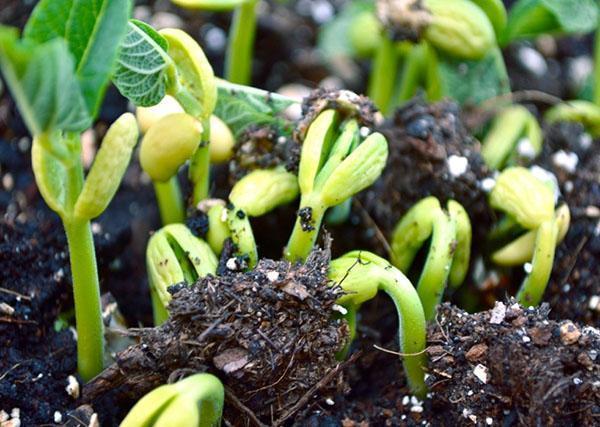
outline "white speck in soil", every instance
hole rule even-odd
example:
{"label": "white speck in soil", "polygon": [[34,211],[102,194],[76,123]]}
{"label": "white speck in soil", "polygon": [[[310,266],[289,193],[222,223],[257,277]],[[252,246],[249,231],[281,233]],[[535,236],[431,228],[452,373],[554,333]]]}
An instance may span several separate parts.
{"label": "white speck in soil", "polygon": [[215,52],[221,52],[225,47],[227,40],[224,30],[211,24],[205,33],[204,38],[207,48]]}
{"label": "white speck in soil", "polygon": [[491,192],[493,188],[494,188],[496,184],[496,180],[493,178],[489,177],[480,181],[480,186],[483,191],[487,193]]}
{"label": "white speck in soil", "polygon": [[6,411],[2,410],[0,410],[0,422],[3,422],[8,420],[9,419],[9,415]]}
{"label": "white speck in soil", "polygon": [[276,271],[271,271],[266,274],[267,278],[270,282],[276,282],[279,278],[279,273]]}
{"label": "white speck in soil", "polygon": [[570,284],[568,283],[567,283],[563,286],[562,291],[565,293],[569,292],[571,288]]}
{"label": "white speck in soil", "polygon": [[591,311],[592,310],[600,311],[600,296],[598,295],[592,295],[589,300],[588,307]]}
{"label": "white speck in soil", "polygon": [[532,264],[528,262],[529,263],[525,263],[523,267],[525,272],[525,273],[529,274],[531,273],[533,268]]}
{"label": "white speck in soil", "polygon": [[554,165],[570,173],[574,173],[579,162],[579,158],[576,153],[572,152],[568,152],[563,150],[560,150],[553,154],[552,159]]}
{"label": "white speck in soil", "polygon": [[226,266],[229,270],[233,271],[237,271],[239,267],[238,260],[234,257],[230,258],[226,261]]}
{"label": "white speck in soil", "polygon": [[463,408],[462,414],[464,418],[466,418],[471,414],[471,410],[468,408]]}
{"label": "white speck in soil", "polygon": [[410,411],[414,413],[422,413],[424,409],[423,408],[422,406],[418,405],[413,405],[415,406],[411,406]]}
{"label": "white speck in soil", "polygon": [[493,423],[493,419],[490,417],[486,417],[485,421],[486,425],[492,425]]}
{"label": "white speck in soil", "polygon": [[590,57],[586,55],[581,55],[574,58],[569,59],[567,64],[568,76],[567,81],[571,83],[573,91],[579,91],[585,83],[586,80],[591,73],[593,69],[593,63]]}
{"label": "white speck in soil", "polygon": [[410,401],[410,397],[407,395],[405,395],[402,400],[402,405],[404,406],[408,405],[408,404]]}
{"label": "white speck in soil", "polygon": [[360,128],[360,135],[362,138],[366,138],[370,133],[370,129],[368,127],[364,126]]}
{"label": "white speck in soil", "polygon": [[474,374],[482,383],[487,384],[488,378],[488,368],[481,364],[479,364],[474,368],[473,372]]}
{"label": "white speck in soil", "polygon": [[80,386],[77,380],[73,375],[69,375],[67,379],[68,384],[67,385],[65,389],[68,395],[77,400],[80,394]]}
{"label": "white speck in soil", "polygon": [[8,173],[4,175],[2,179],[2,184],[5,190],[9,191],[13,189],[14,185],[14,179],[12,175],[13,174]]}
{"label": "white speck in soil", "polygon": [[530,139],[525,137],[520,139],[517,144],[517,151],[518,155],[522,158],[529,159],[533,159],[536,155],[536,151],[531,143]]}
{"label": "white speck in soil", "polygon": [[500,302],[496,302],[494,307],[491,313],[490,322],[492,324],[501,324],[504,319],[506,315],[506,307],[504,303]]}
{"label": "white speck in soil", "polygon": [[585,150],[589,149],[591,147],[593,140],[592,136],[588,133],[582,133],[580,136],[578,141],[581,148]]}
{"label": "white speck in soil", "polygon": [[62,416],[61,412],[57,411],[55,411],[53,415],[53,419],[56,424],[57,422],[57,424],[62,422]]}
{"label": "white speck in soil", "polygon": [[528,46],[522,46],[518,51],[518,58],[521,64],[531,73],[538,77],[544,76],[548,71],[548,66],[543,56],[536,50]]}
{"label": "white speck in soil", "polygon": [[522,340],[524,343],[528,343],[531,342],[531,338],[526,335],[525,334],[522,338]]}
{"label": "white speck in soil", "polygon": [[13,307],[8,304],[4,302],[0,303],[0,313],[10,316],[11,316],[14,314],[15,310]]}
{"label": "white speck in soil", "polygon": [[529,167],[530,172],[539,179],[544,182],[552,185],[553,191],[554,193],[555,203],[560,195],[559,185],[558,184],[558,180],[555,175],[551,172],[547,170],[536,165]]}
{"label": "white speck in soil", "polygon": [[99,234],[102,232],[102,228],[100,223],[97,222],[93,222],[91,225],[92,233],[95,234]]}
{"label": "white speck in soil", "polygon": [[448,169],[451,175],[455,177],[460,176],[466,172],[468,168],[468,159],[462,156],[450,155],[447,160]]}
{"label": "white speck in soil", "polygon": [[570,193],[571,193],[574,187],[574,186],[573,182],[569,180],[564,183],[564,188],[565,192]]}
{"label": "white speck in soil", "polygon": [[576,377],[573,379],[573,383],[576,385],[581,385],[583,382],[580,378]]}
{"label": "white speck in soil", "polygon": [[338,304],[333,304],[332,309],[334,311],[336,311],[343,315],[346,315],[348,312],[346,308]]}
{"label": "white speck in soil", "polygon": [[27,137],[22,137],[24,138],[20,138],[17,144],[20,151],[24,153],[25,152],[29,149],[31,144],[31,140]]}
{"label": "white speck in soil", "polygon": [[326,404],[330,406],[331,406],[335,405],[335,401],[334,400],[330,398],[326,398],[325,401]]}

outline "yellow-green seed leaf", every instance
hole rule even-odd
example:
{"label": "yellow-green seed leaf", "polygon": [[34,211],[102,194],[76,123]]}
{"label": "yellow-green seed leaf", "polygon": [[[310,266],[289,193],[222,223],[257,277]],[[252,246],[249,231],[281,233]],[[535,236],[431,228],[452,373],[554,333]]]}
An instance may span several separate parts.
{"label": "yellow-green seed leaf", "polygon": [[104,211],[116,193],[128,165],[139,134],[135,117],[130,113],[125,113],[110,127],[96,156],[83,188],[75,205],[74,212],[77,217],[91,219],[97,217]]}
{"label": "yellow-green seed leaf", "polygon": [[483,58],[488,51],[497,43],[493,27],[485,13],[476,5],[467,0],[425,0],[425,4],[432,16],[432,21],[427,27],[424,34],[426,39],[440,51],[457,58],[477,60]]}
{"label": "yellow-green seed leaf", "polygon": [[249,215],[254,217],[262,215],[281,205],[288,203],[295,199],[298,195],[299,190],[296,176],[282,168],[276,168],[278,169],[256,170],[245,176],[235,184],[230,194],[229,199],[235,206],[240,208]]}
{"label": "yellow-green seed leaf", "polygon": [[307,194],[311,192],[314,186],[315,179],[318,172],[325,160],[326,155],[332,142],[336,129],[338,114],[335,110],[330,109],[320,113],[310,125],[305,138],[303,142],[299,167],[298,180],[300,189],[303,194]]}
{"label": "yellow-green seed leaf", "polygon": [[186,113],[175,113],[163,117],[150,128],[142,140],[140,152],[140,163],[145,172],[155,181],[164,182],[176,174],[178,170],[192,155],[200,143],[203,128],[200,122]]}
{"label": "yellow-green seed leaf", "polygon": [[348,156],[332,173],[323,186],[321,197],[322,201],[328,206],[334,206],[340,203],[369,186],[379,177],[387,161],[388,151],[387,141],[383,135],[379,133],[373,133]]}
{"label": "yellow-green seed leaf", "polygon": [[554,214],[554,196],[552,190],[526,168],[520,167],[512,167],[504,170],[498,178],[495,186],[490,195],[490,203],[493,208],[503,211],[514,218],[520,225],[528,229],[532,229],[536,228],[543,222],[552,218]]}
{"label": "yellow-green seed leaf", "polygon": [[525,131],[531,114],[524,106],[516,105],[504,109],[493,120],[492,126],[484,138],[481,153],[488,167],[495,169],[499,169],[503,166]]}
{"label": "yellow-green seed leaf", "polygon": [[171,402],[179,393],[177,389],[171,385],[163,385],[153,390],[137,402],[121,423],[119,427],[149,427],[153,426],[153,421]]}
{"label": "yellow-green seed leaf", "polygon": [[41,194],[48,206],[62,217],[67,213],[66,204],[68,171],[64,164],[51,153],[45,149],[43,144],[40,139],[46,137],[45,135],[40,135],[33,138],[32,153],[32,166],[35,177],[36,183]]}

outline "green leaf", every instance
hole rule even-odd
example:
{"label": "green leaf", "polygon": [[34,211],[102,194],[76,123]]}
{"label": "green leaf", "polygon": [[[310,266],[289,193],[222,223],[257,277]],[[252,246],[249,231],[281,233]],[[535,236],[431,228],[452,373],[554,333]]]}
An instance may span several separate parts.
{"label": "green leaf", "polygon": [[233,91],[229,89],[219,87],[217,103],[214,114],[225,122],[229,127],[237,138],[249,125],[267,126],[269,125],[274,127],[285,134],[291,134],[291,125],[287,120],[281,117],[281,113],[292,103],[287,101],[239,91]]}
{"label": "green leaf", "polygon": [[107,85],[114,67],[120,42],[125,34],[127,23],[131,10],[131,2],[127,0],[41,0],[34,10],[24,30],[24,37],[38,43],[43,43],[56,38],[63,38],[68,42],[68,47],[74,58],[76,71],[88,111],[95,117],[100,106]]}
{"label": "green leaf", "polygon": [[494,50],[479,61],[472,61],[458,60],[445,56],[439,55],[439,81],[443,95],[454,99],[461,104],[469,103],[476,104],[509,91],[509,83],[506,75],[500,51]]}
{"label": "green leaf", "polygon": [[339,14],[331,21],[323,25],[319,32],[317,43],[321,56],[327,60],[342,56],[349,57],[365,56],[372,52],[373,48],[378,44],[380,36],[379,29],[376,25],[377,21],[375,17],[375,2],[366,0],[353,0],[347,4]]}
{"label": "green leaf", "polygon": [[520,38],[533,37],[545,33],[558,34],[581,34],[593,31],[598,26],[598,6],[595,0],[519,0],[510,10],[506,29],[502,38],[502,44],[505,45],[511,41]]}
{"label": "green leaf", "polygon": [[114,83],[120,92],[137,106],[151,106],[157,104],[165,96],[166,88],[166,70],[172,62],[167,53],[168,45],[166,39],[148,25],[140,21],[131,19],[128,25],[128,31],[121,45],[121,50],[119,54],[117,69],[113,78]]}
{"label": "green leaf", "polygon": [[91,121],[75,72],[73,59],[64,40],[57,39],[38,45],[30,41],[19,41],[16,32],[6,27],[0,27],[0,66],[21,114],[31,133],[37,135],[54,130],[81,132],[91,125]]}

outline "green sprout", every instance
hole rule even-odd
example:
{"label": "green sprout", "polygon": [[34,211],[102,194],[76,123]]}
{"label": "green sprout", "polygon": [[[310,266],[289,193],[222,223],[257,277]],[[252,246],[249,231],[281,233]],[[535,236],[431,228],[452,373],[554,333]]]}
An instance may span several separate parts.
{"label": "green sprout", "polygon": [[60,216],[67,236],[72,276],[76,323],[78,336],[77,349],[78,371],[86,382],[103,369],[104,346],[99,283],[91,225],[91,221],[104,211],[119,187],[138,137],[136,119],[130,114],[123,114],[109,129],[86,177],[81,159],[81,133],[91,125],[99,110],[104,93],[113,71],[119,44],[124,37],[131,6],[130,1],[116,2],[101,8],[96,8],[93,1],[65,2],[58,4],[49,0],[42,0],[36,6],[20,39],[16,29],[0,26],[0,69],[33,138],[32,153],[32,167],[40,193],[50,208]]}
{"label": "green sprout", "polygon": [[354,195],[370,185],[379,177],[385,165],[388,153],[387,142],[384,136],[379,133],[371,133],[361,144],[358,120],[351,117],[341,122],[340,113],[332,109],[325,109],[310,124],[303,142],[299,167],[298,179],[301,197],[296,223],[285,250],[285,258],[293,262],[305,260],[315,244],[323,217],[327,209],[343,203]]}
{"label": "green sprout", "polygon": [[588,132],[594,137],[600,137],[600,106],[590,102],[582,100],[574,100],[558,104],[545,112],[544,118],[548,123],[565,122],[574,122],[581,123]]}
{"label": "green sprout", "polygon": [[471,236],[471,224],[467,213],[459,203],[453,200],[448,201],[446,210],[442,209],[437,198],[431,196],[420,201],[405,214],[395,227],[392,236],[391,246],[392,264],[400,270],[407,273],[413,263],[414,259],[422,245],[431,237],[431,242],[425,263],[417,285],[417,291],[422,303],[426,319],[431,321],[435,316],[437,307],[442,298],[447,280],[453,288],[457,288],[464,280],[468,271],[470,254]]}
{"label": "green sprout", "polygon": [[554,195],[552,189],[527,169],[520,167],[512,167],[504,170],[498,178],[495,186],[490,195],[490,204],[493,208],[503,211],[512,222],[517,224],[529,232],[524,234],[492,255],[492,260],[501,265],[516,265],[523,262],[530,262],[528,273],[517,294],[517,300],[523,305],[527,306],[539,304],[549,280],[554,259],[555,247],[564,237],[568,229],[570,218],[568,207],[564,205],[555,211]]}
{"label": "green sprout", "polygon": [[541,153],[543,140],[541,128],[535,116],[524,107],[519,105],[513,105],[502,110],[494,119],[490,129],[485,136],[482,146],[481,154],[487,166],[492,169],[501,169],[507,165],[514,165],[520,155],[530,160]]}
{"label": "green sprout", "polygon": [[351,339],[355,336],[356,313],[363,303],[374,298],[380,290],[386,292],[396,306],[399,322],[398,334],[400,351],[402,355],[404,368],[410,389],[415,395],[423,397],[426,392],[426,387],[424,381],[426,333],[426,320],[419,296],[410,281],[397,269],[387,261],[370,252],[362,251],[353,251],[341,257],[331,261],[328,275],[331,280],[342,288],[345,293],[337,302],[348,310],[346,317],[351,328]]}
{"label": "green sprout", "polygon": [[168,317],[167,307],[171,297],[168,288],[173,285],[181,283],[192,284],[199,278],[204,277],[209,274],[215,274],[218,264],[218,260],[207,243],[192,234],[190,230],[183,224],[169,224],[153,234],[148,243],[146,254],[146,259],[154,316],[155,325],[163,323]]}
{"label": "green sprout", "polygon": [[269,212],[278,206],[288,203],[297,198],[299,190],[296,176],[281,167],[270,169],[257,169],[244,176],[234,186],[229,196],[229,205],[223,201],[211,200],[204,206],[208,216],[209,225],[207,235],[207,241],[215,253],[221,254],[226,239],[231,238],[236,248],[235,255],[246,263],[244,267],[253,268],[258,260],[257,250],[249,218],[261,216]]}
{"label": "green sprout", "polygon": [[257,21],[257,8],[258,0],[172,0],[172,2],[179,6],[190,9],[194,9],[224,11],[234,10],[230,31],[225,61],[225,79],[233,83],[242,84],[249,84],[251,80],[253,49],[255,37]]}
{"label": "green sprout", "polygon": [[163,385],[153,390],[140,399],[130,411],[120,425],[124,427],[215,427],[220,426],[224,403],[224,388],[220,380],[213,375],[205,373],[198,373],[172,384]]}

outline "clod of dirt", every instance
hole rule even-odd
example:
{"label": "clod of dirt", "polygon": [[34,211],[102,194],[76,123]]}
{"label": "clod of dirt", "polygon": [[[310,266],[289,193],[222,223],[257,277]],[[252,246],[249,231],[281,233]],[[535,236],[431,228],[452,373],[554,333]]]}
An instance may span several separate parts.
{"label": "clod of dirt", "polygon": [[331,90],[320,88],[315,90],[303,100],[302,107],[302,118],[297,124],[294,133],[295,140],[300,144],[303,142],[307,131],[310,125],[321,112],[327,109],[334,109],[344,117],[352,117],[356,118],[360,126],[364,126],[370,129],[375,126],[377,109],[371,100],[367,97],[362,95],[358,95],[348,90]]}
{"label": "clod of dirt", "polygon": [[[594,328],[578,326],[569,321],[561,322],[548,320],[549,309],[547,303],[536,309],[525,309],[511,300],[506,305],[497,302],[496,309],[472,315],[448,304],[441,306],[438,316],[439,323],[432,326],[428,335],[430,352],[429,375],[426,381],[432,392],[432,411],[436,419],[444,419],[454,425],[473,423],[477,425],[570,425],[589,426],[596,425],[600,411],[600,365],[598,361],[600,349],[600,331]],[[504,318],[499,322],[491,322],[497,307],[504,307]]]}
{"label": "clod of dirt", "polygon": [[160,384],[175,380],[194,372],[210,371],[216,373],[224,382],[228,389],[228,401],[233,402],[226,410],[225,417],[232,421],[241,417],[235,411],[242,411],[247,417],[249,411],[272,423],[298,409],[294,406],[307,392],[311,398],[315,391],[311,389],[336,367],[335,352],[344,345],[347,335],[346,323],[332,319],[332,307],[339,295],[341,289],[328,286],[327,271],[330,256],[328,249],[314,251],[305,265],[294,265],[281,261],[261,260],[255,270],[245,273],[233,272],[221,277],[211,276],[201,279],[191,287],[174,286],[169,320],[160,327],[133,331],[140,339],[140,343],[119,354],[116,363],[85,387],[84,398],[89,401],[100,398],[107,393],[137,398]]}
{"label": "clod of dirt", "polygon": [[377,17],[387,30],[392,39],[397,41],[406,40],[414,42],[418,42],[422,33],[431,22],[432,18],[431,12],[425,7],[422,0],[377,0],[376,7]]}
{"label": "clod of dirt", "polygon": [[297,172],[300,153],[300,146],[293,139],[279,133],[274,129],[268,126],[260,126],[252,125],[243,131],[233,148],[234,154],[232,159],[229,163],[229,179],[231,184],[233,184],[245,175],[253,170],[271,168],[282,165],[290,172]]}
{"label": "clod of dirt", "polygon": [[469,214],[472,224],[476,224],[474,242],[481,241],[491,222],[492,215],[480,182],[490,175],[479,153],[479,144],[467,131],[461,120],[461,111],[456,103],[446,101],[428,105],[420,98],[416,98],[396,111],[392,119],[384,123],[381,130],[387,137],[389,144],[389,155],[387,164],[381,177],[378,181],[359,196],[362,203],[377,224],[388,238],[396,223],[407,210],[424,197],[432,195],[438,197],[443,206],[449,198],[460,202]]}

